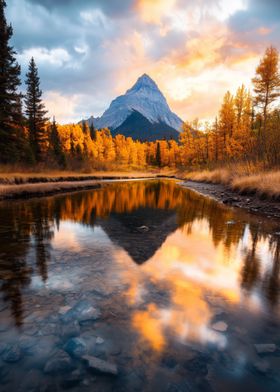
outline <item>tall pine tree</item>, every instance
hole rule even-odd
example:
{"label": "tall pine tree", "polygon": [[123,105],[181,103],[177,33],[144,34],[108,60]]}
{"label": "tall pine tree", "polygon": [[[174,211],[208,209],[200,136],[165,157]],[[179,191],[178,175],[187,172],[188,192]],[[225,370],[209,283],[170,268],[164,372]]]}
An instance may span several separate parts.
{"label": "tall pine tree", "polygon": [[8,25],[5,16],[5,10],[6,4],[5,0],[0,0],[0,162],[5,163],[11,163],[19,159],[23,148],[23,135],[21,105],[21,95],[18,91],[20,84],[20,67],[16,61],[15,57],[16,53],[12,46],[8,45],[13,33],[12,25]]}
{"label": "tall pine tree", "polygon": [[156,165],[159,167],[161,167],[162,162],[161,161],[161,155],[160,144],[161,143],[157,142],[156,153]]}
{"label": "tall pine tree", "polygon": [[49,120],[46,116],[47,112],[43,103],[42,98],[42,92],[40,88],[40,79],[38,74],[38,70],[35,63],[33,56],[30,62],[26,80],[27,90],[25,98],[25,104],[26,108],[25,112],[27,117],[30,142],[33,153],[36,161],[42,161],[47,148],[48,136],[46,126],[46,122]]}
{"label": "tall pine tree", "polygon": [[50,146],[53,153],[53,155],[55,159],[59,165],[60,166],[64,168],[66,167],[66,160],[59,135],[56,123],[55,118],[53,118],[53,122],[50,129]]}

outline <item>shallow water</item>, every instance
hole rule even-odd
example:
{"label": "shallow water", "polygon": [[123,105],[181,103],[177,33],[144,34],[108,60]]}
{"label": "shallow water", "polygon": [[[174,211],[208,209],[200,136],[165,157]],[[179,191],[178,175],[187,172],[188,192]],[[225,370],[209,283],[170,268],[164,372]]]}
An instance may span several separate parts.
{"label": "shallow water", "polygon": [[[280,223],[227,207],[180,186],[174,181],[133,181],[108,183],[101,189],[41,199],[0,203],[0,391],[57,391],[67,389],[78,391],[251,391],[280,391],[280,314],[279,310],[280,280]],[[118,375],[108,375],[90,368],[84,355],[89,355],[117,365]]]}

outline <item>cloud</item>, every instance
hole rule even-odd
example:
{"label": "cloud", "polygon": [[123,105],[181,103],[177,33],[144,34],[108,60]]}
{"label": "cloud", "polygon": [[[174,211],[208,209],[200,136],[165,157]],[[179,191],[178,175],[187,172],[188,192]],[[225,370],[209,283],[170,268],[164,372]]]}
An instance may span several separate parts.
{"label": "cloud", "polygon": [[25,63],[31,59],[31,56],[35,58],[37,63],[42,63],[55,66],[61,67],[70,62],[71,61],[71,57],[65,48],[56,48],[49,50],[45,48],[36,47],[34,48],[30,48],[23,51],[18,57],[20,62],[24,62]]}
{"label": "cloud", "polygon": [[18,59],[22,66],[23,80],[31,56],[35,57],[41,79],[41,84],[51,113],[57,108],[57,116],[60,121],[78,121],[83,117],[100,115],[108,106],[111,100],[128,89],[140,75],[146,72],[153,77],[166,96],[171,108],[183,118],[190,120],[196,117],[213,118],[219,109],[219,102],[227,89],[234,90],[239,83],[249,84],[259,57],[270,43],[278,45],[280,30],[280,1],[244,0],[199,0],[195,2],[191,0],[86,0],[82,1],[70,0],[8,0],[7,17],[14,27],[13,43],[18,53]]}

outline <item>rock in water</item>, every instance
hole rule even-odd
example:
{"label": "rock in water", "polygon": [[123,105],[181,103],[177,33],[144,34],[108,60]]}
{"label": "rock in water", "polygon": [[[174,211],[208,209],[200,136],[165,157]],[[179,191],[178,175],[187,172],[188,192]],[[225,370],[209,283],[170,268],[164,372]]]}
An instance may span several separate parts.
{"label": "rock in water", "polygon": [[146,226],[139,226],[141,227],[137,227],[137,231],[141,233],[148,232],[149,230],[150,229]]}
{"label": "rock in water", "polygon": [[69,324],[65,324],[61,326],[61,329],[60,334],[63,339],[68,339],[72,337],[75,337],[80,335],[80,327],[78,322],[76,321],[72,322],[69,322]]}
{"label": "rock in water", "polygon": [[64,389],[70,389],[76,386],[81,382],[83,381],[83,376],[80,370],[77,369],[63,379],[61,383],[61,387]]}
{"label": "rock in water", "polygon": [[116,375],[118,374],[118,370],[116,365],[107,361],[102,360],[98,358],[91,356],[87,355],[82,358],[86,361],[89,368],[97,372],[107,374]]}
{"label": "rock in water", "polygon": [[221,321],[214,323],[212,326],[213,329],[220,332],[225,332],[227,330],[228,326],[225,322]]}
{"label": "rock in water", "polygon": [[67,353],[62,350],[59,350],[48,360],[44,368],[44,372],[48,374],[54,374],[62,372],[68,372],[73,370],[74,368],[71,358]]}
{"label": "rock in water", "polygon": [[74,357],[79,358],[86,354],[87,350],[86,344],[84,340],[80,338],[70,338],[64,346],[64,350],[69,354]]}
{"label": "rock in water", "polygon": [[16,362],[20,360],[22,356],[22,353],[20,347],[17,345],[9,345],[5,350],[2,356],[3,361],[10,363],[12,363]]}
{"label": "rock in water", "polygon": [[7,344],[5,343],[0,342],[0,356],[7,348]]}
{"label": "rock in water", "polygon": [[259,360],[261,361],[256,361],[253,365],[256,370],[261,373],[266,373],[270,368],[269,362],[265,360]]}
{"label": "rock in water", "polygon": [[66,313],[61,315],[61,320],[65,323],[75,320],[82,322],[96,320],[100,317],[100,311],[92,306],[92,304],[87,300],[83,300],[78,302],[75,306],[66,312]]}
{"label": "rock in water", "polygon": [[254,345],[256,350],[258,354],[262,354],[275,352],[277,348],[275,344],[273,343],[269,343],[265,344],[256,344]]}
{"label": "rock in water", "polygon": [[103,344],[104,343],[104,339],[100,337],[97,337],[96,340],[96,344]]}

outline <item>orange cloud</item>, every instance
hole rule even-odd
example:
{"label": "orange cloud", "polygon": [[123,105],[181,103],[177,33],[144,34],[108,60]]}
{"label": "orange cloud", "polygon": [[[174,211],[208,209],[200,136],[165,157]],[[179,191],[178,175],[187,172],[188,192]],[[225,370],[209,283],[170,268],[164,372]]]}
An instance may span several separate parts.
{"label": "orange cloud", "polygon": [[272,29],[271,28],[261,27],[257,30],[260,35],[265,36],[271,33],[272,31]]}
{"label": "orange cloud", "polygon": [[138,0],[136,4],[136,8],[139,13],[140,16],[144,22],[156,24],[160,24],[161,22],[162,17],[169,14],[175,5],[176,1],[177,0]]}

